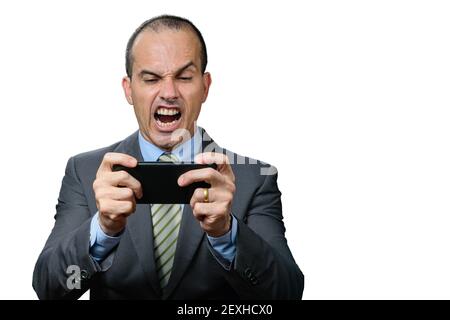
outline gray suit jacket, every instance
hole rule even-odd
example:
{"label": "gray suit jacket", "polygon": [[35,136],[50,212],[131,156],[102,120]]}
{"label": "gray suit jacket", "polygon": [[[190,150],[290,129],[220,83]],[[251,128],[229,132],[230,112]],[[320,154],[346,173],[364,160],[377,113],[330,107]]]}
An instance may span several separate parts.
{"label": "gray suit jacket", "polygon": [[[185,204],[172,273],[168,284],[162,291],[157,277],[153,252],[152,224],[149,206],[137,204],[135,213],[128,218],[127,226],[119,244],[99,266],[89,255],[90,239],[90,222],[97,209],[92,185],[98,168],[105,153],[110,152],[126,153],[143,162],[138,142],[138,133],[136,132],[126,139],[111,146],[72,157],[68,162],[56,207],[55,225],[36,264],[33,276],[33,286],[40,299],[77,299],[89,288],[92,299],[301,299],[304,283],[303,274],[295,263],[284,236],[285,228],[282,219],[281,194],[277,186],[277,175],[261,175],[264,163],[248,164],[253,160],[245,158],[246,164],[236,164],[238,155],[222,150],[230,158],[236,181],[236,190],[231,210],[238,221],[238,229],[236,241],[236,258],[229,267],[212,248],[195,218],[189,205]],[[67,269],[72,264],[80,268],[76,283],[81,289],[68,285],[68,279],[72,274]],[[203,151],[222,151],[203,131]]]}

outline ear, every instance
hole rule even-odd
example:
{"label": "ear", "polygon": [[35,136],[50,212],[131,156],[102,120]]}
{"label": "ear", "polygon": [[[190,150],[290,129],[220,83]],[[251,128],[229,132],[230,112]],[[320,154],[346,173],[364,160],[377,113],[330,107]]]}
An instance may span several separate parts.
{"label": "ear", "polygon": [[125,96],[127,100],[130,105],[133,105],[132,97],[131,80],[128,76],[125,76],[122,80],[122,85],[124,92]]}
{"label": "ear", "polygon": [[202,103],[205,102],[208,96],[210,86],[212,82],[212,80],[211,76],[209,72],[205,72],[203,75],[203,81],[204,91],[202,101]]}

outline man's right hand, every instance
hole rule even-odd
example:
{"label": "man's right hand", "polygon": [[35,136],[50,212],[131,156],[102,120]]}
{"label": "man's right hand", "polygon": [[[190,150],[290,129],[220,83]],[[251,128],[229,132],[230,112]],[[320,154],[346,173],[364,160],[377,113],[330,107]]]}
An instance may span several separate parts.
{"label": "man's right hand", "polygon": [[100,226],[105,233],[110,236],[114,236],[121,232],[125,227],[128,216],[135,212],[136,205],[135,197],[142,198],[142,190],[140,182],[128,173],[124,171],[119,171],[113,172],[112,167],[117,164],[132,168],[137,165],[137,160],[129,155],[120,153],[106,153],[103,158],[96,175],[96,179],[93,184],[93,189],[95,193],[96,203],[99,214],[99,222]]}

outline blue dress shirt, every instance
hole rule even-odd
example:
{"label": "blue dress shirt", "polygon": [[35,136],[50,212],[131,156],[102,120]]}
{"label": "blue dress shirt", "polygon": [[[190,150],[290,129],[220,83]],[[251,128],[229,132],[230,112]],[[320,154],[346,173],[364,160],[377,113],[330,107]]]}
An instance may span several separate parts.
{"label": "blue dress shirt", "polygon": [[[90,229],[90,255],[99,263],[106,258],[111,251],[119,244],[123,231],[119,234],[113,237],[104,233],[99,224],[97,212],[91,220]],[[231,230],[222,236],[216,237],[207,236],[209,242],[215,251],[228,262],[231,263],[235,256],[236,252],[236,245],[235,245],[237,230],[237,223],[236,218],[232,215]],[[197,126],[194,137],[186,141],[171,152],[181,161],[186,162],[194,161],[195,155],[201,152],[202,140],[200,130]],[[139,145],[144,161],[157,161],[160,156],[165,152],[144,138],[139,131]],[[182,204],[182,209],[185,207]]]}

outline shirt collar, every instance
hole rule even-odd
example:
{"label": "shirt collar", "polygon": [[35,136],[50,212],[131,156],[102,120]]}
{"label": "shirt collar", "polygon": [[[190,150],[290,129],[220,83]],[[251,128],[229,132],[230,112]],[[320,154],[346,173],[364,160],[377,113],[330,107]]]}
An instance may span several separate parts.
{"label": "shirt collar", "polygon": [[[170,152],[173,154],[182,162],[189,162],[194,161],[194,156],[201,152],[202,142],[200,128],[196,126],[194,136],[190,139],[178,146]],[[158,161],[158,159],[162,154],[166,152],[144,138],[140,131],[139,132],[138,139],[140,148],[144,161]]]}

